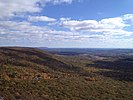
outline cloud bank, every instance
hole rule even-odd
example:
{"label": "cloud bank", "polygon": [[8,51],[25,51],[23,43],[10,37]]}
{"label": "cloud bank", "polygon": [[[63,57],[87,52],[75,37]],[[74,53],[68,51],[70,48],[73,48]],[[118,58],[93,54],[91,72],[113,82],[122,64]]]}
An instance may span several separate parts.
{"label": "cloud bank", "polygon": [[70,20],[65,20],[61,21],[60,26],[62,26],[62,27],[70,29],[72,31],[78,31],[82,32],[95,33],[93,34],[98,33],[100,33],[114,35],[129,35],[133,34],[133,32],[125,31],[124,28],[131,26],[131,24],[133,21],[133,14],[127,14],[119,17],[111,18],[109,18],[103,19],[99,21],[93,20],[81,20],[83,21],[74,20],[68,19]]}
{"label": "cloud bank", "polygon": [[[41,12],[48,4],[57,5],[64,3],[69,4],[70,4],[75,1],[79,2],[79,0],[0,0],[0,45],[3,44],[3,41],[8,43],[12,41],[12,43],[16,42],[21,43],[24,41],[26,42],[30,42],[31,44],[35,42],[40,43],[44,43],[47,41],[54,41],[52,42],[61,41],[68,41],[68,42],[72,41],[76,41],[80,42],[84,41],[109,41],[109,42],[122,40],[123,41],[132,41],[133,33],[133,31],[127,30],[128,27],[133,27],[133,14],[126,14],[121,16],[110,18],[104,18],[100,20],[89,20],[91,19],[83,20],[79,20],[68,18],[59,18],[49,17],[45,15],[40,15],[35,13],[41,13]],[[17,17],[21,19],[23,19],[19,21],[14,18]],[[39,22],[41,22],[41,26],[40,24]]]}

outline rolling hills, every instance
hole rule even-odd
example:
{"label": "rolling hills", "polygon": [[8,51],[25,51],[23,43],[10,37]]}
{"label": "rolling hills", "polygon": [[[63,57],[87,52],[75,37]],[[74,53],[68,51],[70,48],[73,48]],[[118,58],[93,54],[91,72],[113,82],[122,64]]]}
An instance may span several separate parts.
{"label": "rolling hills", "polygon": [[[124,58],[123,60],[119,59],[112,60],[112,57],[105,57],[104,59],[91,57],[87,55],[81,55],[67,56],[50,53],[46,51],[35,48],[19,47],[0,47],[0,97],[6,100],[114,100],[132,100],[133,96],[133,73],[132,66],[133,64],[132,59]],[[122,66],[128,66],[128,68]]]}

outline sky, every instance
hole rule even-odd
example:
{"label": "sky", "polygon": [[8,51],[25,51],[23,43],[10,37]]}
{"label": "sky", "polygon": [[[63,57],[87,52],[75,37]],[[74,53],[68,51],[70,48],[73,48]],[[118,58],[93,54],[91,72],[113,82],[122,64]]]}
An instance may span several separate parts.
{"label": "sky", "polygon": [[13,46],[36,47],[40,47],[61,48],[133,48],[133,0],[0,0],[0,46]]}

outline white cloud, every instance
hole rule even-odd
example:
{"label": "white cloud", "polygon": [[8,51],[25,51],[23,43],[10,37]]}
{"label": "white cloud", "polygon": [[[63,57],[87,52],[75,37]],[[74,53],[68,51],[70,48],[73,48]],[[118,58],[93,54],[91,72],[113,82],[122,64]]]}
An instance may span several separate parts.
{"label": "white cloud", "polygon": [[28,12],[32,13],[41,11],[41,9],[38,5],[37,2],[40,0],[0,0],[0,17],[8,17],[13,16],[18,13],[24,13]]}
{"label": "white cloud", "polygon": [[133,21],[133,14],[127,14],[122,17],[124,21],[125,20],[129,20]]}
{"label": "white cloud", "polygon": [[60,21],[67,21],[71,20],[71,18],[60,18]]}
{"label": "white cloud", "polygon": [[[74,0],[42,0],[42,2],[44,2],[44,3],[53,3],[53,4],[69,3],[69,4],[72,3],[72,1],[74,1]],[[76,1],[76,0],[75,0]]]}
{"label": "white cloud", "polygon": [[23,14],[28,12],[29,13],[41,12],[42,9],[44,9],[40,7],[40,5],[45,6],[47,5],[47,3],[57,4],[66,3],[70,4],[71,3],[74,1],[80,1],[78,0],[0,0],[0,18],[10,17],[15,15],[18,14],[23,13]]}
{"label": "white cloud", "polygon": [[103,19],[100,21],[99,22],[99,26],[101,26],[101,28],[110,29],[121,29],[126,26],[127,26],[124,22],[122,18],[121,17],[117,17],[115,18],[111,18]]}
{"label": "white cloud", "polygon": [[[61,24],[62,26],[63,27],[70,29],[70,31],[65,31],[62,27],[61,30],[51,29],[52,26],[38,26],[34,25],[30,22],[26,21],[19,22],[13,21],[0,21],[0,38],[3,38],[4,35],[5,40],[17,40],[17,41],[25,39],[26,41],[26,39],[30,41],[43,41],[47,40],[51,41],[58,40],[71,40],[82,41],[86,41],[92,39],[99,39],[103,40],[116,39],[121,38],[128,37],[131,35],[133,35],[133,32],[131,32],[124,30],[124,28],[129,26],[129,24],[125,24],[125,19],[124,21],[122,17],[118,17],[114,18],[102,19],[101,21],[91,20],[86,20],[80,21],[76,20],[72,20],[69,18],[60,18],[58,25]],[[56,22],[58,22],[57,20]]]}
{"label": "white cloud", "polygon": [[[0,21],[0,38],[4,38],[6,40],[17,40],[17,41],[25,39],[33,41],[40,41],[51,40],[55,40],[59,39],[62,40],[66,38],[66,37],[70,39],[73,39],[71,38],[80,34],[78,32],[74,32],[74,33],[70,31],[61,31],[53,30],[46,26],[37,26],[33,25],[29,22],[23,21],[23,22],[7,21]],[[1,40],[0,42],[2,42]]]}
{"label": "white cloud", "polygon": [[71,30],[72,31],[76,31],[85,32],[97,34],[98,33],[114,35],[129,35],[133,34],[133,32],[126,31],[123,29],[131,25],[131,23],[126,24],[128,23],[126,23],[127,20],[131,20],[133,19],[133,15],[131,14],[127,14],[129,15],[120,16],[122,17],[109,18],[103,19],[99,21],[93,20],[80,20],[82,21],[74,20],[61,20],[60,25],[61,26],[65,28],[67,28]]}
{"label": "white cloud", "polygon": [[29,22],[23,21],[23,22],[7,21],[0,21],[0,38],[2,38],[2,41],[1,39],[0,43],[3,41],[15,41],[13,42],[25,41],[34,43],[35,42],[54,41],[65,41],[69,40],[80,41],[85,41],[89,39],[103,39],[102,35],[85,35],[78,33],[80,32],[65,31],[61,31],[53,30],[46,26],[37,26],[33,25]]}
{"label": "white cloud", "polygon": [[[131,36],[133,32],[127,31],[125,29],[126,27],[131,26],[131,25],[133,21],[133,14],[127,14],[119,17],[103,19],[99,21],[95,20],[73,20],[70,18],[61,18],[57,19],[45,16],[35,16],[34,13],[39,12],[41,12],[43,8],[40,5],[46,6],[48,3],[55,4],[67,3],[69,4],[73,2],[74,1],[80,1],[78,0],[0,0],[0,19],[3,18],[0,21],[0,39],[2,39],[0,42],[1,45],[3,41],[21,41],[40,42],[46,42],[46,40],[51,41],[57,40],[58,41],[67,40],[86,41],[96,39],[104,40],[104,39],[108,41],[112,39],[123,38]],[[27,13],[33,13],[34,17],[30,14],[26,15],[30,17],[28,17],[22,21],[16,21],[15,19],[11,21],[10,18],[9,20],[3,19],[4,18],[8,18],[15,16],[20,17],[22,13],[22,15],[26,14]],[[51,23],[46,23],[46,26],[41,26],[32,24],[32,22],[39,22],[37,21],[49,22],[53,22]],[[71,29],[67,30],[63,28]],[[61,27],[58,26],[63,26]]]}
{"label": "white cloud", "polygon": [[36,22],[40,21],[49,22],[55,22],[56,20],[56,19],[45,16],[29,16],[28,20],[31,21]]}
{"label": "white cloud", "polygon": [[97,23],[98,25],[97,21],[93,20],[85,20],[81,21],[73,20],[64,20],[66,21],[62,21],[60,25],[63,27],[70,28],[70,30],[74,30],[78,31],[79,30],[83,30],[87,29],[96,28]]}
{"label": "white cloud", "polygon": [[[56,38],[58,34],[58,37],[69,36],[73,34],[72,32],[68,31],[69,32],[63,31],[58,31],[50,29],[49,26],[37,26],[32,24],[32,20],[33,21],[39,21],[52,22],[51,26],[55,24],[57,20],[55,18],[51,18],[46,16],[31,16],[30,12],[31,13],[33,14],[36,13],[41,12],[46,7],[42,7],[50,3],[51,4],[55,4],[53,5],[64,3],[70,4],[71,3],[74,1],[80,1],[78,0],[0,0],[0,19],[3,19],[1,20],[0,21],[0,38],[5,38],[5,40],[9,40],[11,39],[16,40],[14,39],[20,40],[23,38],[31,40],[32,39],[36,39],[40,40],[40,38],[47,39],[49,37],[51,37]],[[23,20],[25,21],[12,21],[9,19],[7,20],[6,18],[12,18],[17,16],[18,17],[22,17],[20,16],[25,15],[30,17],[24,17],[29,21]],[[29,22],[30,20],[31,22]],[[45,38],[46,36],[47,38]]]}
{"label": "white cloud", "polygon": [[94,30],[101,29],[120,29],[128,25],[124,24],[123,20],[120,18],[109,18],[107,19],[102,19],[101,21],[91,20],[75,21],[77,20],[67,20],[66,22],[66,20],[61,23],[62,26],[68,28],[76,30],[83,30],[96,29]]}

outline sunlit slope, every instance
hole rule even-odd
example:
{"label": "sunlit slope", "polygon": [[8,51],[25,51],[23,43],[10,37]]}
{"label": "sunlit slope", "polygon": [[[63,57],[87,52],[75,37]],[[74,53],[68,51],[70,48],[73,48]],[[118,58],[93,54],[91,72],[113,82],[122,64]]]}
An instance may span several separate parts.
{"label": "sunlit slope", "polygon": [[[33,48],[7,47],[1,47],[0,50],[0,97],[6,100],[114,100],[132,100],[133,97],[132,92],[133,94],[132,69],[132,61],[128,62],[128,69],[123,68],[118,66],[119,63],[114,61],[115,62],[106,61],[102,60],[98,61],[87,56],[82,55],[76,56],[64,56],[52,54],[48,52]],[[110,66],[117,66],[120,68],[115,68]],[[125,59],[122,63],[127,62]]]}

